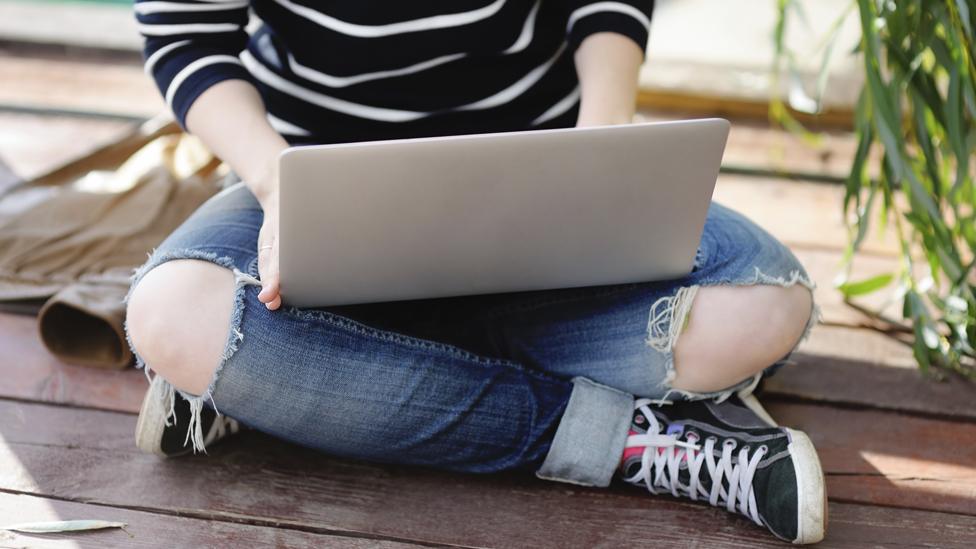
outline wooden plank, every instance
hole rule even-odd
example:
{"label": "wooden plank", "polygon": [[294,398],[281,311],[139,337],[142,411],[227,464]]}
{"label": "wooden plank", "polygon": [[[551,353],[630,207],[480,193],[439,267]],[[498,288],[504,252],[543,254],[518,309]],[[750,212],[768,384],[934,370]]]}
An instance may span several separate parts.
{"label": "wooden plank", "polygon": [[[835,280],[841,272],[842,251],[838,250],[796,247],[792,250],[816,285],[814,296],[822,314],[824,324],[888,329],[894,327],[894,324],[876,319],[845,303],[843,294],[835,288]],[[899,260],[894,257],[866,254],[855,257],[849,280],[862,280],[882,274],[898,272]],[[886,318],[892,321],[901,321],[901,300],[891,301],[893,287],[858,297],[853,301],[861,307],[884,314]]]}
{"label": "wooden plank", "polygon": [[0,8],[0,35],[9,40],[20,40],[44,43],[66,44],[132,50],[139,49],[142,42],[130,7],[114,2],[90,2],[55,4],[20,0],[4,1]]}
{"label": "wooden plank", "polygon": [[[769,101],[765,99],[736,98],[701,92],[696,93],[688,90],[675,91],[643,87],[638,91],[637,102],[638,108],[688,113],[694,117],[719,117],[741,119],[750,119],[755,121],[768,120],[769,114]],[[792,115],[801,122],[813,128],[849,129],[853,127],[854,111],[846,107],[828,108],[815,116],[790,109]]]}
{"label": "wooden plank", "polygon": [[[826,176],[836,179],[847,178],[857,147],[856,135],[852,132],[840,130],[825,130],[818,146],[811,146],[800,137],[770,124],[765,113],[760,120],[751,120],[746,118],[730,117],[731,128],[723,158],[723,167],[738,168],[750,168],[782,173],[813,174],[818,177]],[[705,114],[719,114],[706,112],[654,109],[640,109],[636,120],[651,122],[669,121],[700,118]]]}
{"label": "wooden plank", "polygon": [[34,317],[0,314],[0,397],[39,401],[137,413],[148,384],[141,370],[110,371],[66,364],[58,360],[44,348],[37,331],[37,323]]}
{"label": "wooden plank", "polygon": [[[125,530],[109,530],[84,533],[35,535],[0,531],[0,543],[3,547],[62,548],[86,547],[99,548],[159,547],[162,539],[170,547],[265,547],[314,548],[323,547],[376,548],[385,549],[417,547],[414,543],[364,538],[326,535],[279,528],[239,524],[213,520],[209,521],[34,497],[29,495],[0,493],[0,517],[6,520],[41,521],[82,519],[119,521],[127,524]],[[894,541],[924,543],[937,542],[939,547],[968,548],[976,535],[976,522],[971,518],[932,512],[882,508],[840,503],[830,503],[831,522],[827,540],[818,546],[827,548],[883,546]],[[760,543],[727,542],[713,547],[733,547],[765,545]],[[493,547],[506,547],[499,543]],[[564,547],[576,546],[572,542]]]}
{"label": "wooden plank", "polygon": [[151,79],[144,74],[141,63],[120,59],[116,56],[97,56],[69,57],[46,55],[28,55],[22,51],[15,54],[0,50],[0,81],[17,84],[0,87],[0,104],[42,107],[53,107],[118,113],[149,118],[166,109],[162,98]]}
{"label": "wooden plank", "polygon": [[838,327],[820,326],[813,331],[809,340],[803,344],[794,356],[792,362],[764,381],[764,392],[777,398],[800,399],[824,403],[852,406],[863,406],[906,413],[976,422],[976,383],[958,376],[946,374],[943,380],[921,374],[907,345],[879,332]]}
{"label": "wooden plank", "polygon": [[858,549],[869,547],[910,547],[971,548],[973,544],[974,524],[971,517],[939,513],[836,503],[830,503],[830,520],[826,540],[816,547],[848,547]]}
{"label": "wooden plank", "polygon": [[28,495],[4,493],[0,492],[0,526],[26,522],[70,520],[103,520],[126,523],[125,529],[111,529],[87,532],[40,534],[30,534],[0,530],[0,547],[60,548],[89,547],[95,548],[166,547],[272,547],[306,548],[333,547],[398,549],[407,549],[418,545],[403,542],[330,535],[289,529],[221,521],[211,521],[139,511],[42,498]]}
{"label": "wooden plank", "polygon": [[906,343],[890,335],[878,331],[837,326],[820,325],[814,328],[806,341],[802,342],[796,353],[803,356],[806,364],[813,364],[817,360],[837,359],[855,367],[863,366],[877,366],[892,370],[902,370],[914,372],[918,370],[910,348]]}
{"label": "wooden plank", "polygon": [[976,423],[950,422],[870,410],[855,411],[822,406],[781,403],[769,403],[768,410],[778,422],[807,432],[817,448],[827,477],[830,497],[838,500],[897,507],[919,508],[972,515],[976,515]]}
{"label": "wooden plank", "polygon": [[799,137],[776,127],[770,126],[768,122],[750,122],[745,120],[733,119],[728,142],[724,153],[723,164],[759,167],[773,171],[810,173],[846,179],[852,165],[857,146],[857,136],[851,132],[835,130],[822,133],[822,141],[818,147],[810,146]]}
{"label": "wooden plank", "polygon": [[[511,547],[584,547],[666,543],[724,546],[755,542],[759,547],[776,547],[782,544],[748,521],[713,508],[662,498],[649,498],[635,488],[622,491],[597,490],[540,481],[526,475],[465,476],[414,468],[370,465],[331,458],[251,433],[212,451],[211,456],[167,461],[129,451],[134,417],[78,418],[95,412],[74,412],[74,433],[62,429],[63,441],[51,446],[52,437],[12,433],[7,419],[0,428],[6,443],[0,445],[0,486],[13,490],[112,505],[136,506],[203,518],[273,522],[288,527],[470,546]],[[0,417],[9,418],[23,412],[32,424],[49,421],[54,418],[35,409],[11,410],[0,402]],[[715,526],[701,532],[701,521]]]}
{"label": "wooden plank", "polygon": [[[841,212],[844,190],[841,186],[772,179],[760,179],[737,175],[720,174],[714,195],[714,200],[741,212],[792,248],[828,249],[841,250],[846,246],[848,234]],[[894,233],[890,230],[881,236],[870,232],[861,249],[868,254],[897,255],[899,248]]]}
{"label": "wooden plank", "polygon": [[[136,452],[131,439],[135,418],[130,415],[0,401],[0,487],[39,495],[230,520],[274,521],[289,526],[451,544],[548,547],[679,543],[707,546],[754,543],[761,546],[779,543],[743,519],[714,508],[668,498],[651,497],[630,486],[599,490],[537,480],[526,474],[467,476],[407,467],[373,465],[328,457],[251,431],[212,449],[211,455],[164,461]],[[833,498],[848,502],[863,502],[894,507],[940,509],[964,515],[976,514],[976,425],[912,418],[889,413],[830,409],[825,407],[777,403],[769,407],[776,418],[809,432],[819,447]],[[976,545],[976,524],[971,517],[956,517],[963,525],[956,540]],[[843,545],[865,534],[852,524],[831,534],[831,541]],[[878,528],[872,534],[893,544],[898,538],[885,533],[889,527],[871,523],[865,528]],[[832,523],[845,523],[845,506],[836,506]]]}

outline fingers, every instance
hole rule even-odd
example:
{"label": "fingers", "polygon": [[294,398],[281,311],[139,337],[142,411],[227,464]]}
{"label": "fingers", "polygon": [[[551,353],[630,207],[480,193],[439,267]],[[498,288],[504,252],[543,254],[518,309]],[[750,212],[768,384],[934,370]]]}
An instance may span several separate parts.
{"label": "fingers", "polygon": [[258,300],[263,303],[270,310],[276,310],[281,306],[280,287],[280,281],[277,262],[277,251],[275,246],[270,248],[264,248],[259,250],[259,272],[262,284],[262,288],[258,296]]}
{"label": "fingers", "polygon": [[270,276],[262,274],[261,278],[262,282],[262,289],[258,295],[258,300],[263,303],[270,310],[275,310],[279,308],[281,304],[281,298],[279,292],[279,285],[277,279],[274,279]]}
{"label": "fingers", "polygon": [[281,307],[282,302],[280,294],[275,290],[269,290],[269,287],[264,286],[258,296],[259,301],[265,304],[266,308],[270,310],[276,310]]}
{"label": "fingers", "polygon": [[268,304],[279,296],[279,283],[277,279],[277,273],[270,272],[270,269],[262,272],[259,266],[259,274],[261,275],[262,289],[258,295],[258,299],[263,303]]}

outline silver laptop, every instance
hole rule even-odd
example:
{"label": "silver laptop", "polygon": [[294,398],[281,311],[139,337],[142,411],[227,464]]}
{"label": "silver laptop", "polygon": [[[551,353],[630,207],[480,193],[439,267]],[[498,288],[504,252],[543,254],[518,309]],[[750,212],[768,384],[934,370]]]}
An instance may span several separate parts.
{"label": "silver laptop", "polygon": [[282,300],[291,305],[309,307],[598,285],[667,279],[686,275],[692,268],[730,126],[722,119],[701,120],[297,147],[286,150],[280,158],[280,267]]}

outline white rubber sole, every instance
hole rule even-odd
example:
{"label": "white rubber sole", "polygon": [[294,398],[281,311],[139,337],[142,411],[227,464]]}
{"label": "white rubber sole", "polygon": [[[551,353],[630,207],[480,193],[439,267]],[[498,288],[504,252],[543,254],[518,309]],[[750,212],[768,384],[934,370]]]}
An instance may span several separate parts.
{"label": "white rubber sole", "polygon": [[[138,418],[135,433],[135,441],[138,448],[144,452],[154,454],[161,457],[168,457],[162,451],[161,445],[166,418],[166,412],[163,405],[151,385],[144,397]],[[158,382],[154,379],[153,384]]]}
{"label": "white rubber sole", "polygon": [[798,525],[797,538],[791,542],[795,544],[810,544],[819,542],[824,538],[828,516],[825,480],[817,453],[809,437],[801,431],[786,428],[792,441],[788,445],[797,479],[798,499]]}

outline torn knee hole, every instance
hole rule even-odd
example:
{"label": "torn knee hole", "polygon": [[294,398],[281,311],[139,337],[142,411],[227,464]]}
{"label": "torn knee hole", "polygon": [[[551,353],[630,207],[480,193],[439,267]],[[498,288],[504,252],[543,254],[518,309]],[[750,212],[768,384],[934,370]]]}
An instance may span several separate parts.
{"label": "torn knee hole", "polygon": [[647,331],[647,344],[655,350],[664,353],[670,353],[673,349],[678,337],[687,325],[689,314],[699,287],[695,286],[679,288],[675,295],[663,297],[654,302],[651,308]]}

